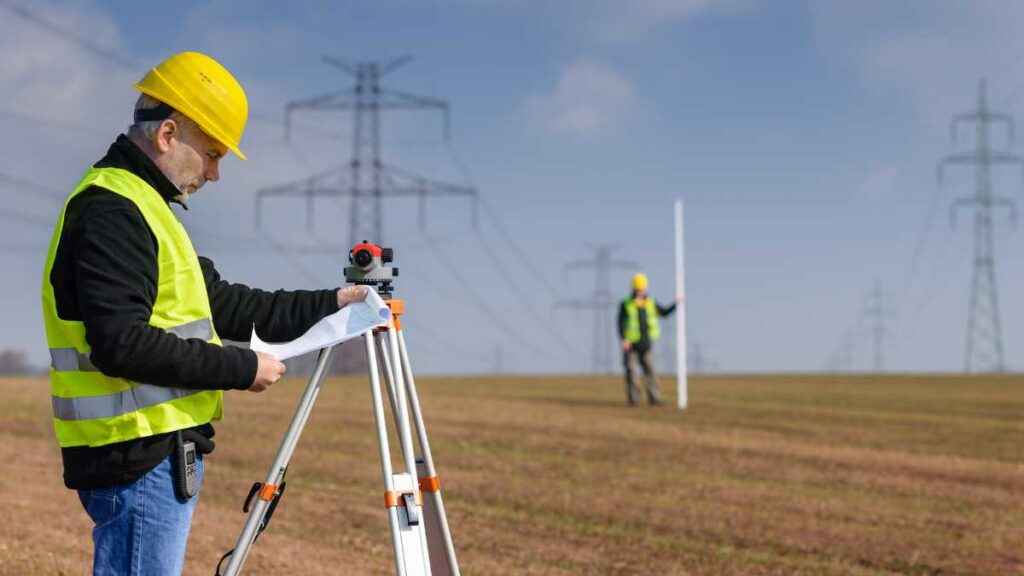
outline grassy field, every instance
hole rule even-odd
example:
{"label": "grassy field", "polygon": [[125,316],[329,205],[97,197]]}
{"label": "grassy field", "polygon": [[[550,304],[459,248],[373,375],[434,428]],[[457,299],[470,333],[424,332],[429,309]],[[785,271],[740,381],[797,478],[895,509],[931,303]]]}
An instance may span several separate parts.
{"label": "grassy field", "polygon": [[[422,378],[419,384],[461,563],[465,575],[686,574],[1024,574],[1024,377],[894,376],[724,376],[691,379],[690,409],[683,414],[669,408],[626,408],[618,378]],[[249,574],[393,574],[366,380],[340,379],[327,384],[293,461],[286,498],[246,566]],[[0,380],[4,408],[0,428],[0,457],[8,469],[0,488],[0,575],[86,574],[91,560],[90,525],[74,493],[63,488],[59,455],[50,431],[48,386],[44,380]],[[263,479],[304,382],[290,381],[264,394],[230,393],[192,531],[185,574],[211,575],[219,555],[232,545],[245,518],[239,507],[252,481]]]}

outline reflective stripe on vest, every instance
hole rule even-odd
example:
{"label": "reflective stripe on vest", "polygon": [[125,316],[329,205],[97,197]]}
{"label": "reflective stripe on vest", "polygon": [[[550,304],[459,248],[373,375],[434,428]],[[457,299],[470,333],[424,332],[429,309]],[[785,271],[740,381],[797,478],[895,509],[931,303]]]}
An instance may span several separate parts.
{"label": "reflective stripe on vest", "polygon": [[[87,354],[78,352],[76,348],[54,348],[50,350],[51,360],[51,367],[58,372],[75,371],[83,371],[94,372],[98,371]],[[173,334],[183,339],[196,338],[206,341],[212,338],[213,334],[212,324],[210,318],[204,318],[166,329],[168,333]]]}
{"label": "reflective stripe on vest", "polygon": [[187,396],[203,392],[203,390],[193,390],[158,386],[147,384],[138,384],[130,389],[108,395],[71,398],[52,397],[53,417],[63,420],[84,420],[113,417]]}

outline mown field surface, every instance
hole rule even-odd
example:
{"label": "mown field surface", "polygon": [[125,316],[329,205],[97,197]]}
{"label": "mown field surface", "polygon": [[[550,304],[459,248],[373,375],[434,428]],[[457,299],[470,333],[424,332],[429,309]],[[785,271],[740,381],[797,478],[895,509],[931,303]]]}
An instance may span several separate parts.
{"label": "mown field surface", "polygon": [[[1024,574],[1024,377],[894,376],[723,376],[691,379],[690,410],[625,408],[619,378],[422,378],[418,383],[464,575],[800,574]],[[248,574],[389,574],[392,563],[367,383],[356,378],[334,380],[325,387],[291,466],[287,495],[246,565]],[[50,430],[48,388],[46,380],[1,380],[0,458],[6,468],[0,491],[0,575],[86,574],[91,562],[90,524],[74,493],[63,488],[59,455]],[[304,382],[288,381],[261,395],[239,392],[229,394],[192,531],[185,574],[211,575],[219,555],[232,546],[245,518],[239,507],[253,480],[263,480]]]}

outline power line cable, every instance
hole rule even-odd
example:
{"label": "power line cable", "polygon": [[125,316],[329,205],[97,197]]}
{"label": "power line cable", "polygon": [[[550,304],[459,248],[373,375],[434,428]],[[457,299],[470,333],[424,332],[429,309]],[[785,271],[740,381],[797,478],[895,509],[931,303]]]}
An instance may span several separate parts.
{"label": "power line cable", "polygon": [[483,207],[483,211],[490,219],[499,233],[517,256],[520,262],[550,293],[553,297],[558,298],[562,296],[557,289],[536,266],[531,260],[530,256],[525,250],[520,247],[495,211],[488,202],[481,197],[478,197],[479,204]]}
{"label": "power line cable", "polygon": [[566,338],[563,334],[554,329],[551,318],[542,316],[533,305],[529,295],[520,285],[518,280],[503,266],[499,257],[483,235],[477,230],[476,235],[479,245],[488,257],[489,261],[505,281],[505,285],[515,293],[525,311],[536,320],[543,329],[569,353],[579,353]]}
{"label": "power line cable", "polygon": [[[522,264],[533,276],[541,282],[554,298],[559,298],[563,295],[559,291],[533,263],[526,251],[520,247],[501,219],[498,214],[482,196],[478,194],[476,200],[484,208],[484,212],[494,224],[495,228],[516,254]],[[461,156],[453,146],[449,138],[444,142],[453,162],[465,181],[475,188],[478,188],[467,164],[462,160]]]}
{"label": "power line cable", "polygon": [[424,237],[425,241],[433,247],[432,253],[437,261],[442,264],[469,296],[473,304],[479,309],[503,332],[520,345],[525,348],[549,358],[553,357],[550,351],[538,346],[523,336],[508,324],[504,318],[487,304],[485,299],[474,290],[471,283],[463,276],[459,269],[447,256],[438,243],[428,237]]}
{"label": "power line cable", "polygon": [[0,217],[17,221],[28,224],[45,227],[51,230],[55,222],[42,216],[15,210],[4,208],[0,208]]}
{"label": "power line cable", "polygon": [[920,270],[920,265],[931,231],[938,210],[939,200],[942,190],[938,189],[931,196],[924,223],[922,228],[914,245],[908,277],[904,287],[904,299],[910,289]]}
{"label": "power line cable", "polygon": [[[496,252],[490,245],[478,227],[474,228],[481,247],[488,256],[493,266],[506,281],[506,285],[514,291],[529,314],[534,317],[545,330],[568,351],[577,352],[563,334],[552,326],[551,319],[541,316],[533,306],[530,298],[515,278],[502,263]],[[449,153],[465,181],[477,189],[469,168],[453,146],[450,139],[446,139],[445,143]],[[546,283],[542,274],[528,263],[528,268],[534,277],[540,278],[542,283]],[[558,296],[557,291],[549,284],[547,284],[553,295]],[[518,250],[518,245],[513,248]],[[481,200],[479,194],[477,199]]]}
{"label": "power line cable", "polygon": [[97,135],[109,136],[109,132],[95,127],[82,124],[55,120],[51,118],[47,118],[28,114],[7,108],[0,107],[0,115],[4,115],[26,121],[35,124],[39,124],[55,128],[70,130]]}
{"label": "power line cable", "polygon": [[91,39],[71,29],[60,26],[40,16],[35,12],[18,3],[7,0],[0,0],[0,5],[19,17],[47,30],[53,35],[77,45],[81,47],[95,55],[114,63],[123,68],[135,71],[139,69],[140,65],[138,61],[125,57],[114,51],[95,42]]}
{"label": "power line cable", "polygon": [[9,188],[5,185],[3,189],[8,189],[15,191],[19,191],[14,187],[21,188],[27,188],[44,193],[47,198],[55,201],[62,202],[67,198],[68,194],[55,188],[29,181],[5,172],[0,172],[0,182],[12,186]]}

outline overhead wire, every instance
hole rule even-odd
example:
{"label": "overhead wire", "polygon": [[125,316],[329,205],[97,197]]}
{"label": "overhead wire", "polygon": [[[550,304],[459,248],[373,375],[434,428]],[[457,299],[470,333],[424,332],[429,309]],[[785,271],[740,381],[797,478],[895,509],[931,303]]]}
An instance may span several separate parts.
{"label": "overhead wire", "polygon": [[564,335],[555,329],[551,318],[543,316],[537,311],[525,289],[521,287],[518,281],[501,262],[500,258],[488,242],[483,234],[477,231],[476,236],[479,245],[488,257],[493,266],[505,281],[505,285],[515,293],[523,309],[538,322],[538,325],[567,351],[575,353],[579,352],[572,345]]}
{"label": "overhead wire", "polygon": [[55,221],[42,216],[6,208],[0,208],[0,217],[47,228],[52,229]]}
{"label": "overhead wire", "polygon": [[14,187],[27,188],[43,193],[47,199],[54,200],[58,202],[62,202],[67,198],[68,194],[52,187],[36,183],[10,174],[5,172],[0,172],[0,183],[9,185]]}
{"label": "overhead wire", "polygon": [[[478,194],[475,200],[483,207],[485,215],[490,218],[496,229],[517,256],[522,265],[546,288],[553,297],[557,299],[562,297],[558,290],[535,265],[525,250],[521,248],[515,238],[507,229],[498,213]],[[456,167],[461,173],[466,181],[472,183],[474,180],[468,167],[449,140],[446,144],[447,149]]]}
{"label": "overhead wire", "polygon": [[[529,314],[539,321],[545,332],[552,336],[560,345],[570,352],[578,353],[551,318],[546,318],[537,312],[525,290],[502,263],[495,250],[486,240],[477,225],[474,230],[482,248],[488,255],[493,265],[506,281],[508,287],[514,291],[524,305]],[[496,212],[478,193],[475,199],[484,209],[485,214],[490,218],[495,228],[518,257],[521,263],[531,275],[531,279],[538,280],[555,300],[562,296],[557,289],[533,263],[525,250],[521,248]],[[471,171],[449,139],[445,139],[445,144],[448,152],[464,180],[478,190]]]}
{"label": "overhead wire", "polygon": [[0,5],[17,16],[47,30],[53,35],[75,44],[81,47],[95,55],[114,63],[125,69],[135,70],[139,69],[139,62],[133,59],[127,58],[117,52],[101,45],[72,29],[57,25],[24,6],[23,4],[9,0],[0,0]]}
{"label": "overhead wire", "polygon": [[50,118],[28,114],[8,108],[0,107],[0,115],[3,115],[33,123],[61,129],[70,130],[96,135],[109,136],[110,132],[99,129],[93,126],[59,120],[55,120]]}
{"label": "overhead wire", "polygon": [[553,357],[550,351],[536,344],[513,328],[502,315],[489,306],[486,301],[472,286],[459,269],[449,258],[438,242],[424,235],[424,240],[434,249],[430,252],[435,258],[452,276],[460,286],[470,297],[470,301],[492,321],[494,325],[522,347],[549,358]]}

